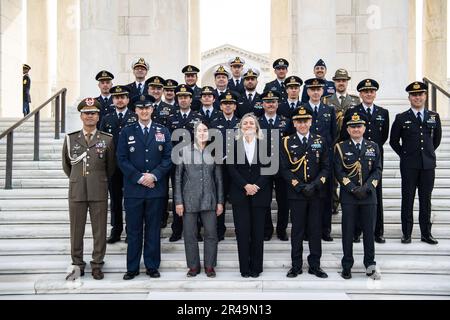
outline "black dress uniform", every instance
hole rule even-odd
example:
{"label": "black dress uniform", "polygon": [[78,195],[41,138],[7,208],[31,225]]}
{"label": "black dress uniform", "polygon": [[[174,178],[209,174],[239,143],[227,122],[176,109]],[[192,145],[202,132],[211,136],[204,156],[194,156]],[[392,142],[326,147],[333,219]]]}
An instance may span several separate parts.
{"label": "black dress uniform", "polygon": [[[301,102],[298,100],[294,102],[287,100],[281,103],[280,102],[277,112],[278,114],[290,119],[293,115],[295,112],[297,108],[301,106]],[[285,82],[286,88],[288,88],[291,86],[296,86],[301,87],[303,84],[303,80],[300,78],[296,76],[291,76],[287,78]]]}
{"label": "black dress uniform", "polygon": [[[245,91],[244,84],[244,78],[242,77],[238,78],[240,79],[235,79],[233,76],[230,80],[229,78],[228,87],[229,89],[242,95]],[[245,60],[239,57],[234,57],[236,58],[230,59],[229,63],[229,67],[238,66],[240,67],[245,65]]]}
{"label": "black dress uniform", "polygon": [[23,76],[23,111],[24,117],[28,115],[30,112],[30,108],[31,98],[30,94],[31,84],[31,80],[28,74],[28,72],[31,68],[29,65],[25,64],[24,63],[23,68],[27,72]]}
{"label": "black dress uniform", "polygon": [[[193,100],[191,105],[191,109],[198,112],[201,106],[201,88],[195,84],[194,86],[190,86],[188,85],[191,90],[192,88],[193,94],[192,96]],[[200,71],[200,69],[192,65],[187,65],[182,69],[182,73],[185,75],[197,75]]]}
{"label": "black dress uniform", "polygon": [[[212,106],[210,107],[212,108],[204,108],[207,109],[211,109],[209,110],[204,110],[203,105],[202,105],[199,111],[199,113],[202,117],[202,118],[208,125],[214,120],[220,116],[221,112]],[[214,87],[206,86],[202,88],[201,94],[204,95],[211,95],[215,97]],[[216,99],[220,100],[220,97]]]}
{"label": "black dress uniform", "polygon": [[[374,142],[364,139],[359,143],[355,144],[352,140],[348,140],[338,143],[335,148],[335,155],[334,168],[337,179],[341,185],[342,225],[342,237],[344,256],[342,260],[343,273],[343,277],[348,278],[352,277],[350,271],[354,264],[353,251],[353,237],[356,223],[359,222],[363,231],[364,257],[364,266],[368,269],[375,266],[374,225],[375,227],[377,201],[376,188],[379,182],[381,175],[381,155],[378,145]],[[347,126],[354,125],[365,125],[365,115],[356,113],[346,120]]]}
{"label": "black dress uniform", "polygon": [[[311,273],[321,277],[327,276],[320,268],[320,260],[322,252],[321,245],[321,217],[318,213],[327,194],[325,188],[329,175],[330,166],[328,157],[329,149],[324,139],[318,135],[307,132],[307,136],[303,136],[297,133],[283,139],[283,144],[281,154],[281,172],[286,184],[292,223],[291,241],[292,249],[291,253],[292,267],[287,276],[295,277],[302,272],[302,265],[303,241],[308,228],[310,254],[307,258]],[[310,111],[302,106],[293,117],[293,121],[313,118]]]}
{"label": "black dress uniform", "polygon": [[[400,158],[400,165],[402,181],[402,204],[401,208],[402,230],[403,234],[402,243],[409,243],[411,240],[411,235],[413,227],[413,207],[416,189],[418,187],[419,199],[419,221],[422,238],[422,241],[434,244],[438,242],[431,235],[431,224],[430,220],[431,210],[431,196],[434,185],[436,162],[436,156],[435,151],[439,146],[441,141],[442,133],[441,123],[439,115],[435,112],[428,110],[422,109],[419,119],[418,110],[411,109],[403,113],[397,115],[391,129],[390,145]],[[407,87],[406,91],[412,94],[428,91],[426,85],[420,82],[414,82]]]}
{"label": "black dress uniform", "polygon": [[163,101],[158,102],[160,103],[155,103],[155,105],[154,112],[152,116],[152,120],[166,127],[167,127],[168,121],[170,117],[176,113],[177,109],[176,107],[166,103]]}
{"label": "black dress uniform", "polygon": [[[286,80],[282,80],[276,79],[274,81],[270,82],[265,85],[264,92],[272,90],[273,91],[278,91],[281,95],[281,101],[283,102],[287,100],[287,96],[286,87],[284,81]],[[282,68],[286,68],[286,70],[289,66],[289,62],[286,60],[281,58],[281,59],[276,60],[273,64],[273,68],[275,69]]]}
{"label": "black dress uniform", "polygon": [[[99,129],[103,118],[108,114],[114,111],[115,107],[113,103],[112,96],[113,95],[109,94],[106,96],[101,95],[95,99],[100,103],[101,108],[99,116],[101,116],[97,125],[97,129]],[[108,71],[104,70],[101,70],[96,76],[96,81],[111,81],[114,79],[114,75]]]}
{"label": "black dress uniform", "polygon": [[[132,99],[139,96],[146,95],[148,94],[148,83],[144,80],[143,82],[139,83],[136,81],[129,84],[126,86],[129,88],[130,94],[130,99]],[[132,64],[132,68],[133,70],[138,67],[142,67],[148,70],[149,70],[149,65],[145,60],[144,58],[139,58],[138,61],[137,61]],[[134,105],[130,105],[130,109],[134,112]]]}
{"label": "black dress uniform", "polygon": [[255,91],[256,92],[253,92],[251,97],[249,96],[247,92],[246,92],[238,98],[237,103],[237,108],[236,112],[238,117],[241,118],[246,114],[249,113],[254,113],[256,117],[261,117],[264,113],[263,104],[262,99],[260,94]]}

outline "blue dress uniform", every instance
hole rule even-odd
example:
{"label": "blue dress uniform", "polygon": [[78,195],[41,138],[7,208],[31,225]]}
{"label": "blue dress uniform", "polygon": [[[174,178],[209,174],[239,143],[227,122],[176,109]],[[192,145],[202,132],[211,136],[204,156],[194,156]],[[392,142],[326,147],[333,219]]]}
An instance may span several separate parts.
{"label": "blue dress uniform", "polygon": [[[336,93],[336,89],[335,85],[333,81],[329,81],[325,79],[321,79],[324,81],[324,92],[322,97],[332,95]],[[307,88],[305,87],[303,91],[302,98],[302,103],[308,103],[310,99],[307,93]],[[326,68],[326,66],[325,62],[321,59],[320,58],[316,64],[315,64],[314,68],[321,66]]]}
{"label": "blue dress uniform", "polygon": [[[275,187],[275,191],[277,206],[277,221],[276,232],[279,239],[283,241],[288,241],[286,231],[289,220],[289,209],[287,195],[286,185],[279,171],[276,175],[270,177],[270,187],[272,191]],[[260,129],[267,130],[265,134],[267,138],[267,152],[269,157],[276,150],[272,151],[272,144],[275,139],[278,139],[278,145],[281,146],[281,141],[286,134],[289,122],[289,119],[282,116],[276,115],[271,119],[268,120],[266,115],[259,118]],[[265,214],[264,238],[267,242],[271,239],[274,230],[271,211],[270,207]],[[268,91],[261,96],[263,100],[278,100],[282,96],[276,91]],[[276,130],[276,135],[272,136],[271,130]]]}
{"label": "blue dress uniform", "polygon": [[[284,80],[281,81],[277,79],[274,79],[276,80],[270,82],[265,85],[264,92],[272,90],[273,91],[278,91],[281,95],[281,101],[284,102],[287,100],[287,96],[286,87],[284,83]],[[273,68],[276,69],[280,68],[284,68],[288,69],[289,65],[288,61],[282,58],[277,60],[273,63]]]}
{"label": "blue dress uniform", "polygon": [[[222,114],[222,112],[213,107],[211,109],[213,110],[209,110],[209,113],[203,109],[203,104],[200,108],[199,113],[202,117],[203,121],[205,121],[208,125]],[[215,97],[215,91],[213,87],[209,86],[206,86],[202,88],[201,95],[211,95]],[[220,99],[220,97],[216,99]]]}
{"label": "blue dress uniform", "polygon": [[[356,223],[359,221],[363,232],[364,258],[364,266],[369,270],[376,265],[375,258],[374,231],[376,216],[377,201],[376,188],[381,177],[381,155],[378,145],[374,142],[364,139],[359,143],[355,144],[352,140],[348,140],[338,143],[335,147],[335,153],[334,168],[337,179],[341,185],[341,198],[340,198],[342,210],[342,237],[344,256],[342,260],[343,273],[343,277],[347,279],[351,277],[351,269],[354,263],[353,252],[353,238]],[[356,113],[344,121],[348,126],[355,125],[366,125],[365,115]]]}
{"label": "blue dress uniform", "polygon": [[28,64],[23,64],[23,70],[27,72],[23,76],[23,111],[24,117],[28,115],[30,112],[30,108],[31,98],[30,94],[31,84],[31,80],[28,74],[28,72],[31,68]]}
{"label": "blue dress uniform", "polygon": [[[438,113],[429,110],[421,109],[420,120],[418,119],[418,110],[412,109],[397,115],[391,129],[390,145],[400,158],[400,165],[402,181],[402,196],[401,215],[403,236],[402,243],[410,243],[413,226],[413,207],[416,190],[418,187],[419,199],[419,221],[421,233],[421,240],[434,245],[438,242],[431,236],[431,196],[434,185],[436,162],[436,156],[435,151],[440,145],[442,134],[441,121]],[[427,91],[427,86],[420,82],[413,82],[406,89],[411,95]]]}
{"label": "blue dress uniform", "polygon": [[153,114],[152,115],[152,120],[166,127],[167,127],[169,118],[176,113],[177,109],[176,107],[166,103],[163,101],[158,102],[160,103],[155,104],[155,109]]}
{"label": "blue dress uniform", "polygon": [[[103,118],[108,114],[114,111],[115,107],[113,103],[112,96],[110,93],[108,96],[105,96],[101,95],[95,99],[101,104],[100,115],[99,113],[100,118],[98,123],[97,125],[97,129],[99,129]],[[95,79],[100,82],[103,81],[111,81],[114,79],[114,75],[110,72],[105,70],[102,70],[96,75]]]}
{"label": "blue dress uniform", "polygon": [[[296,103],[292,102],[290,102],[286,99],[287,100],[281,103],[280,102],[277,112],[278,114],[290,119],[293,115],[295,112],[297,108],[301,106],[301,102],[297,101]],[[286,88],[289,88],[290,86],[301,87],[303,84],[303,80],[300,78],[296,76],[291,76],[286,79],[285,84]]]}
{"label": "blue dress uniform", "polygon": [[[190,86],[188,85],[191,90],[192,88],[193,93],[192,97],[193,99],[191,107],[191,109],[198,112],[201,106],[201,88],[195,84],[194,86]],[[200,71],[200,69],[192,65],[187,65],[182,69],[182,73],[185,75],[197,75]]]}
{"label": "blue dress uniform", "polygon": [[251,100],[247,94],[242,95],[238,97],[237,104],[237,108],[236,113],[239,118],[242,118],[245,114],[250,113],[254,113],[256,117],[261,117],[264,113],[263,104],[260,93],[255,92],[254,93]]}
{"label": "blue dress uniform", "polygon": [[[238,79],[233,78],[235,77],[231,77],[231,79],[229,79],[228,86],[229,89],[240,94],[241,95],[245,93],[244,83],[244,79],[245,78],[241,77]],[[230,67],[237,66],[241,67],[245,65],[245,60],[239,57],[234,57],[236,58],[231,59],[228,63]]]}
{"label": "blue dress uniform", "polygon": [[[286,276],[292,278],[302,273],[302,265],[303,241],[308,230],[310,255],[308,256],[309,272],[323,278],[328,277],[320,268],[320,260],[322,252],[321,245],[321,215],[316,213],[321,211],[322,203],[327,195],[326,188],[330,168],[328,156],[329,149],[325,140],[318,135],[308,132],[306,137],[296,133],[283,139],[283,144],[281,148],[281,173],[285,181],[291,214],[292,227],[291,238],[291,247],[292,268]],[[293,121],[312,119],[311,111],[301,106],[293,117]]]}
{"label": "blue dress uniform", "polygon": [[[119,139],[117,155],[119,166],[124,176],[124,192],[128,238],[127,259],[127,272],[125,280],[131,279],[139,273],[143,241],[144,243],[144,263],[148,274],[152,277],[157,277],[161,259],[160,248],[160,226],[164,201],[166,196],[166,181],[165,176],[169,173],[172,166],[171,157],[172,146],[170,134],[167,128],[153,122],[143,130],[141,122],[123,129]],[[155,188],[148,188],[138,183],[145,173],[154,175],[156,179]],[[143,101],[140,103],[136,103],[136,107],[152,107],[152,101]]]}
{"label": "blue dress uniform", "polygon": [[[113,243],[120,241],[120,237],[123,230],[123,209],[122,205],[123,197],[123,174],[119,167],[117,166],[114,174],[110,177],[108,185],[109,193],[110,193],[111,223],[112,228],[110,238],[108,239],[108,243]],[[107,133],[112,134],[116,151],[121,130],[129,125],[134,125],[137,121],[137,117],[135,113],[126,109],[121,112],[116,110],[104,117],[100,126],[100,130]]]}
{"label": "blue dress uniform", "polygon": [[[367,118],[366,129],[364,136],[365,139],[377,143],[381,154],[381,165],[383,169],[383,157],[384,151],[383,147],[388,139],[390,122],[389,119],[389,111],[374,104],[368,111],[362,103],[354,108],[348,109],[344,117],[348,117],[355,112],[363,114],[366,114]],[[383,200],[382,193],[382,174],[381,176],[376,189],[377,195],[377,216],[375,230],[375,241],[379,243],[385,243],[384,236]],[[367,79],[360,82],[358,86],[358,91],[367,90],[378,90],[379,86],[375,80]],[[341,130],[340,141],[344,141],[350,139],[348,132],[345,130]],[[359,238],[361,231],[358,227],[355,234],[355,237]]]}

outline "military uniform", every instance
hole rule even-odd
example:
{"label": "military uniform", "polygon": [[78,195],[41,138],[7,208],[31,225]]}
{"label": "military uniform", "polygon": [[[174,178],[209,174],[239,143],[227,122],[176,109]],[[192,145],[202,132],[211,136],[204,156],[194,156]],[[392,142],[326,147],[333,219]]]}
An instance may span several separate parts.
{"label": "military uniform", "polygon": [[[320,79],[324,81],[324,90],[323,97],[335,94],[336,93],[336,89],[335,85],[333,81],[329,81],[324,78],[325,79]],[[307,91],[307,87],[305,87],[302,94],[302,98],[301,100],[303,104],[307,103],[310,99],[308,94]],[[326,66],[325,62],[321,59],[320,58],[316,64],[315,64],[314,68],[318,67],[322,67],[326,68]]]}
{"label": "military uniform", "polygon": [[[264,92],[272,90],[273,91],[278,91],[281,95],[281,102],[285,102],[287,99],[287,95],[285,83],[284,84],[285,79],[283,80],[275,79],[274,81],[270,82],[265,85]],[[273,68],[275,69],[282,68],[286,68],[286,70],[289,66],[289,62],[286,60],[281,58],[281,59],[276,60],[273,64]]]}
{"label": "military uniform", "polygon": [[[264,112],[261,95],[255,91],[251,92],[244,90],[243,94],[240,95],[240,97],[237,97],[237,106],[236,113],[237,117],[242,118],[245,114],[250,113],[254,113],[258,117],[262,116]],[[258,78],[260,74],[258,70],[250,68],[244,73],[243,77],[244,81],[248,78]]]}
{"label": "military uniform", "polygon": [[177,108],[176,107],[166,103],[163,101],[158,102],[160,103],[155,104],[155,108],[154,112],[152,116],[153,121],[167,127],[169,118],[177,112]]}
{"label": "military uniform", "polygon": [[[238,93],[241,95],[245,93],[244,83],[244,79],[245,78],[241,77],[238,79],[233,78],[235,77],[231,77],[229,80],[228,84],[228,88],[233,91]],[[245,64],[245,60],[239,57],[234,57],[236,58],[230,59],[229,63],[228,63],[230,67],[236,66],[244,66]]]}
{"label": "military uniform", "polygon": [[24,63],[23,68],[24,69],[28,69],[27,73],[23,75],[23,111],[24,117],[27,116],[30,112],[31,95],[30,94],[31,84],[31,80],[28,74],[28,71],[32,68],[28,65]]}
{"label": "military uniform", "polygon": [[[426,109],[421,110],[420,121],[417,115],[419,110],[412,109],[397,115],[391,129],[390,145],[400,158],[400,165],[402,181],[402,204],[401,208],[402,228],[403,235],[402,242],[407,243],[411,242],[411,237],[413,226],[413,207],[416,190],[418,187],[419,199],[419,220],[421,233],[423,241],[434,244],[438,242],[431,236],[431,196],[434,185],[436,162],[436,155],[435,151],[439,146],[441,142],[442,130],[440,118],[438,113]],[[406,91],[412,94],[428,91],[426,85],[420,82],[414,82],[408,86]]]}
{"label": "military uniform", "polygon": [[[192,90],[193,91],[192,98],[193,100],[191,105],[191,109],[198,112],[201,106],[201,89],[199,86],[195,85],[193,86],[189,86]],[[194,74],[196,75],[201,71],[196,67],[191,65],[187,65],[182,69],[182,73],[186,75],[190,74]]]}
{"label": "military uniform", "polygon": [[[203,121],[205,121],[208,125],[222,114],[222,112],[216,109],[212,106],[210,107],[212,108],[204,108],[207,109],[212,109],[204,111],[203,104],[200,108],[199,113],[202,117]],[[214,96],[214,88],[209,86],[206,86],[202,88],[202,95],[210,95]]]}
{"label": "military uniform", "polygon": [[[310,256],[308,256],[309,272],[321,277],[327,276],[320,268],[321,248],[321,218],[320,212],[323,201],[327,193],[325,189],[330,169],[328,155],[329,149],[325,140],[318,135],[308,132],[306,137],[297,132],[283,139],[283,145],[281,149],[281,173],[287,187],[287,196],[291,213],[292,228],[291,237],[292,251],[291,249],[292,267],[287,277],[295,277],[302,272],[302,264],[303,242],[308,228]],[[312,115],[309,109],[301,107],[293,117],[293,121],[311,119]]]}
{"label": "military uniform", "polygon": [[[136,81],[127,85],[128,88],[130,93],[130,99],[143,95],[147,95],[148,93],[148,83],[145,81],[139,83]],[[145,60],[144,58],[139,58],[137,62],[133,62],[132,67],[133,70],[138,67],[142,67],[148,70],[149,70],[149,65]],[[130,105],[130,109],[134,112],[134,105]]]}
{"label": "military uniform", "polygon": [[[96,99],[100,104],[100,112],[99,117],[100,115],[99,121],[97,125],[97,129],[100,129],[100,125],[104,117],[115,110],[115,107],[113,103],[112,96],[109,92],[107,96],[103,96],[102,94],[98,97]],[[108,71],[104,70],[102,70],[96,75],[95,79],[100,82],[103,81],[111,81],[114,79],[114,75]]]}
{"label": "military uniform", "polygon": [[[91,265],[93,270],[101,270],[106,250],[107,211],[108,189],[108,179],[113,173],[115,169],[115,150],[112,135],[97,130],[91,134],[91,138],[82,130],[67,135],[62,150],[62,164],[65,174],[70,178],[69,189],[69,207],[71,248],[72,264],[79,267],[84,275],[85,263],[83,259],[83,244],[88,208],[93,232],[94,244]],[[90,98],[82,101],[77,108],[81,112],[99,112],[99,103]]]}
{"label": "military uniform", "polygon": [[323,97],[322,102],[330,107],[334,108],[336,114],[337,128],[337,137],[339,137],[341,133],[343,125],[343,120],[345,115],[348,110],[355,107],[361,103],[360,98],[355,95],[347,94],[341,99],[337,93]]}
{"label": "military uniform", "polygon": [[[381,154],[378,145],[374,142],[364,139],[359,143],[349,140],[338,143],[335,148],[335,156],[334,167],[337,179],[341,185],[341,195],[340,199],[342,208],[342,237],[344,256],[342,260],[343,276],[347,279],[351,277],[350,271],[354,264],[353,253],[353,239],[356,223],[359,222],[363,231],[364,247],[364,265],[368,270],[367,272],[371,271],[369,267],[373,268],[376,264],[375,259],[374,232],[376,214],[377,200],[376,189],[381,177]],[[346,121],[347,125],[362,125],[366,124],[364,115],[356,113]]]}

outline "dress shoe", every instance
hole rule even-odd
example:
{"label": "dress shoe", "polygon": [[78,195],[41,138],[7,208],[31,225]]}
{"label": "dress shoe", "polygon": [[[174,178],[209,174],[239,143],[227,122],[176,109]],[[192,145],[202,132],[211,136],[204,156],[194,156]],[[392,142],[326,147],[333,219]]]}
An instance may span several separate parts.
{"label": "dress shoe", "polygon": [[241,277],[245,278],[249,278],[250,276],[250,274],[248,273],[241,273]]}
{"label": "dress shoe", "polygon": [[434,245],[438,244],[438,242],[435,238],[430,235],[431,236],[422,236],[421,239],[422,242],[426,242],[426,243]]}
{"label": "dress shoe", "polygon": [[210,267],[212,268],[207,267],[206,269],[205,267],[205,272],[207,276],[207,277],[211,278],[215,278],[216,277],[216,273],[214,269],[215,268]]}
{"label": "dress shoe", "polygon": [[218,238],[218,242],[224,241],[224,236],[219,236]]}
{"label": "dress shoe", "polygon": [[82,269],[77,266],[75,266],[72,271],[68,274],[67,275],[65,279],[67,280],[65,281],[75,281],[79,277],[83,277],[85,274],[84,269]]}
{"label": "dress shoe", "polygon": [[172,234],[170,238],[169,237],[169,242],[176,242],[180,240],[181,239],[181,235]]}
{"label": "dress shoe", "polygon": [[270,241],[272,237],[273,236],[264,236],[264,241]]}
{"label": "dress shoe", "polygon": [[406,244],[410,244],[411,242],[411,237],[409,236],[402,236],[401,243]]}
{"label": "dress shoe", "polygon": [[384,237],[382,236],[376,236],[375,238],[375,242],[381,244],[385,243],[386,241]]}
{"label": "dress shoe", "polygon": [[301,272],[303,272],[301,268],[293,267],[288,271],[287,276],[289,278],[294,278],[301,274],[303,273]]}
{"label": "dress shoe", "polygon": [[109,244],[113,244],[118,242],[122,240],[121,239],[120,235],[111,234],[109,238],[107,239],[107,243]]}
{"label": "dress shoe", "polygon": [[126,272],[124,276],[123,275],[123,280],[131,280],[135,278],[135,277],[139,275],[139,272]]}
{"label": "dress shoe", "polygon": [[282,234],[280,234],[278,235],[278,239],[282,241],[289,241],[289,239],[286,233]]}
{"label": "dress shoe", "polygon": [[146,274],[152,278],[160,278],[160,274],[158,270],[154,269],[147,269],[146,272]]}
{"label": "dress shoe", "polygon": [[352,278],[351,269],[343,269],[341,274],[342,278],[346,279],[347,280]]}
{"label": "dress shoe", "polygon": [[381,275],[378,273],[376,269],[372,268],[369,269],[371,270],[367,269],[366,271],[366,275],[372,279],[375,280],[379,280],[381,279]]}
{"label": "dress shoe", "polygon": [[353,241],[353,243],[360,243],[361,241],[361,237],[359,236],[354,236]]}
{"label": "dress shoe", "polygon": [[200,275],[200,269],[192,268],[193,269],[189,269],[187,273],[187,277],[196,277],[199,273]]}
{"label": "dress shoe", "polygon": [[100,268],[96,268],[92,269],[92,277],[96,280],[100,280],[104,279],[104,274]]}
{"label": "dress shoe", "polygon": [[254,278],[258,278],[260,275],[260,273],[254,272],[250,272],[250,277]]}
{"label": "dress shoe", "polygon": [[308,273],[317,276],[315,277],[324,278],[328,278],[328,275],[319,267],[317,268],[309,268]]}
{"label": "dress shoe", "polygon": [[167,221],[161,221],[160,228],[163,229],[167,227]]}
{"label": "dress shoe", "polygon": [[329,234],[327,235],[323,235],[322,238],[323,241],[330,242],[334,241],[334,240]]}

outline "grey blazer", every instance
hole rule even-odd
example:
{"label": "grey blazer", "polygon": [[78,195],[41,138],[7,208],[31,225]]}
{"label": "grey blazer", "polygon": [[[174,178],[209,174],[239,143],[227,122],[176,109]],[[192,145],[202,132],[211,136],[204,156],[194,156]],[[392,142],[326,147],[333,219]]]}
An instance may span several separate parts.
{"label": "grey blazer", "polygon": [[202,152],[192,145],[181,149],[181,164],[176,166],[175,179],[175,205],[184,205],[185,213],[191,213],[205,211],[215,211],[218,204],[224,204],[223,179],[221,166],[214,163],[214,159],[210,153]]}

